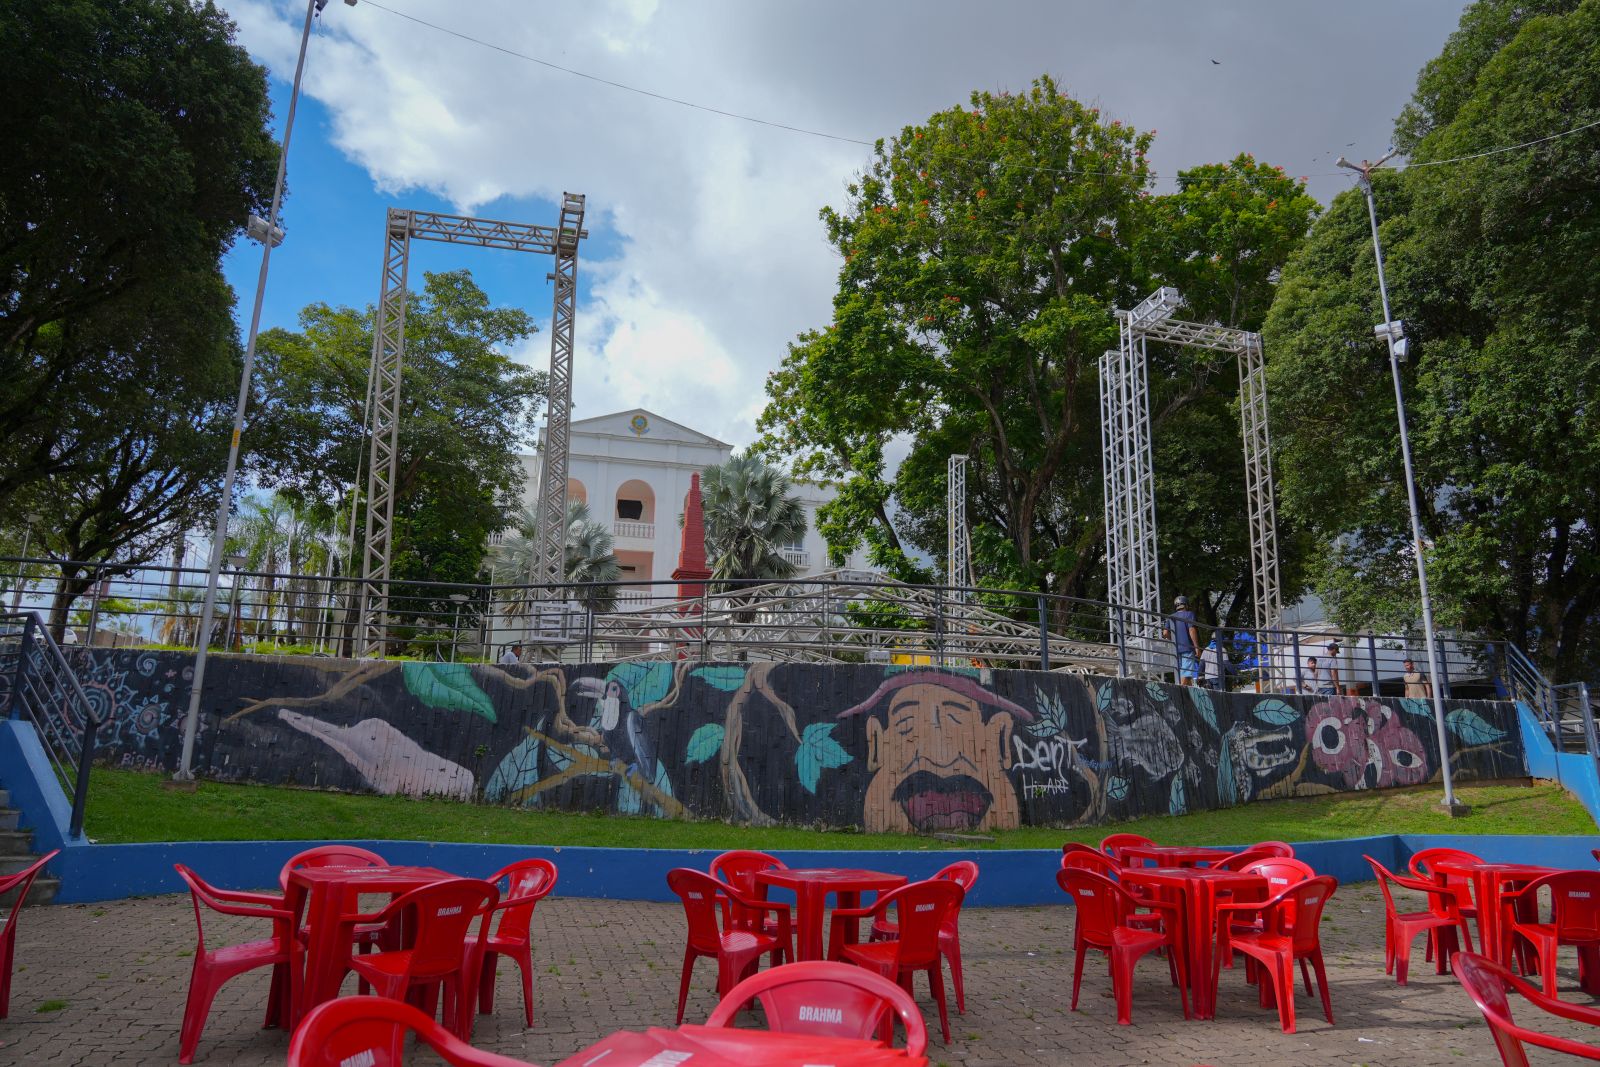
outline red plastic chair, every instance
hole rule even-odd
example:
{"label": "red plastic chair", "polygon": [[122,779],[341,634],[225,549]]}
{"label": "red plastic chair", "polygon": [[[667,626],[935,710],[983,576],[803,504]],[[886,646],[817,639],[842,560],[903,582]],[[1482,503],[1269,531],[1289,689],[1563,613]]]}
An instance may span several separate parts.
{"label": "red plastic chair", "polygon": [[[1316,872],[1307,863],[1290,858],[1271,857],[1252,860],[1240,869],[1240,873],[1258,874],[1268,883],[1261,889],[1244,889],[1232,892],[1224,902],[1240,905],[1265,901],[1292,886],[1316,877]],[[1264,931],[1264,924],[1260,911],[1251,911],[1241,906],[1233,913],[1232,930],[1242,933]],[[1226,968],[1234,965],[1231,951],[1218,952]]]}
{"label": "red plastic chair", "polygon": [[[731,886],[742,896],[765,903],[767,899],[767,887],[757,881],[756,875],[762,871],[773,869],[788,869],[782,861],[766,853],[750,850],[733,850],[721,854],[712,861],[709,869],[712,876]],[[775,938],[780,942],[780,952],[770,961],[775,967],[784,959],[794,959],[793,941],[789,932],[793,925],[792,913],[786,909],[783,913],[761,909],[744,909],[730,901],[725,904],[734,909],[732,914],[740,928],[757,930]]]}
{"label": "red plastic chair", "polygon": [[[1465,850],[1443,847],[1435,847],[1421,850],[1413,854],[1408,862],[1409,869],[1414,877],[1442,884],[1454,891],[1456,910],[1466,919],[1476,921],[1479,915],[1473,899],[1473,883],[1469,876],[1438,871],[1435,865],[1444,862],[1482,863],[1482,858]],[[1430,909],[1441,915],[1450,914],[1446,904],[1435,897],[1429,897]],[[1433,959],[1437,951],[1435,931],[1429,931],[1427,959]],[[1467,947],[1470,951],[1473,946],[1469,940]]]}
{"label": "red plastic chair", "polygon": [[753,929],[740,928],[731,906],[740,906],[761,911],[788,911],[787,905],[762,903],[741,895],[732,887],[702,872],[686,868],[677,868],[667,873],[668,888],[679,897],[683,905],[688,929],[678,1000],[677,1024],[681,1025],[694,964],[701,957],[716,958],[718,966],[717,988],[719,999],[725,997],[739,981],[754,972],[762,955],[777,950],[778,939]]}
{"label": "red plastic chair", "polygon": [[906,1033],[906,1054],[912,1058],[924,1055],[928,1037],[923,1017],[911,995],[885,977],[860,967],[828,961],[807,961],[765,971],[741,981],[724,997],[706,1023],[712,1027],[733,1027],[738,1012],[753,999],[760,999],[768,1031],[845,1038],[870,1039],[885,1027],[884,1041],[892,1040],[892,1021],[897,1015]]}
{"label": "red plastic chair", "polygon": [[1252,846],[1212,865],[1216,869],[1226,870],[1238,872],[1248,865],[1260,860],[1280,858],[1280,853],[1272,849],[1262,849]]}
{"label": "red plastic chair", "polygon": [[1124,862],[1119,850],[1124,845],[1153,845],[1155,841],[1141,835],[1130,833],[1114,833],[1102,839],[1099,848],[1104,853],[1120,863]]}
{"label": "red plastic chair", "polygon": [[1269,851],[1277,858],[1295,858],[1295,851],[1292,845],[1286,842],[1272,840],[1259,842],[1248,847],[1247,851]]}
{"label": "red plastic chair", "polygon": [[[362,868],[387,866],[389,862],[375,852],[354,846],[335,844],[315,847],[301,852],[290,858],[280,871],[279,884],[287,899],[289,874],[295,870],[309,868],[344,867]],[[368,953],[378,947],[399,948],[398,931],[379,926],[362,926],[352,930],[352,945],[362,954]],[[298,932],[302,941],[307,940],[307,931],[303,928]],[[367,992],[364,981],[360,991]]]}
{"label": "red plastic chair", "polygon": [[[1294,964],[1298,961],[1310,995],[1311,977],[1306,971],[1308,961],[1314,973],[1327,1022],[1334,1022],[1318,930],[1325,905],[1337,889],[1337,880],[1330,876],[1319,876],[1294,884],[1265,901],[1218,905],[1219,950],[1217,964],[1224,955],[1235,949],[1247,955],[1267,972],[1266,980],[1260,982],[1261,1003],[1264,1008],[1275,998],[1283,1033],[1296,1032]],[[1237,932],[1231,918],[1240,912],[1260,914],[1262,925],[1261,931]],[[1218,966],[1214,965],[1210,981],[1217,982]]]}
{"label": "red plastic chair", "polygon": [[413,1006],[383,997],[351,997],[326,1002],[311,1011],[292,1037],[288,1050],[287,1067],[348,1067],[357,1063],[369,1067],[403,1067],[404,1036],[413,1032],[451,1067],[531,1067],[525,1061],[473,1048]]}
{"label": "red plastic chair", "polygon": [[908,994],[913,994],[913,974],[924,971],[939,1011],[942,1037],[946,1045],[950,1040],[947,1006],[941,966],[941,932],[956,915],[966,894],[961,885],[950,878],[937,878],[910,883],[881,896],[868,908],[834,910],[835,918],[853,920],[870,917],[875,921],[885,918],[892,907],[899,918],[896,940],[862,944],[842,944],[843,928],[836,924],[829,955],[896,980]]}
{"label": "red plastic chair", "polygon": [[[294,916],[275,895],[224,890],[210,886],[189,868],[178,863],[174,868],[190,889],[198,933],[184,1015],[180,1031],[179,1063],[192,1064],[196,1047],[217,992],[230,978],[268,965],[274,968],[264,1026],[273,1026],[283,1021],[293,997],[295,977],[301,970],[302,947],[293,930]],[[264,939],[213,949],[207,949],[201,905],[221,914],[267,920],[272,924],[272,936]]]}
{"label": "red plastic chair", "polygon": [[489,919],[499,914],[498,926],[489,931],[483,942],[483,955],[478,984],[480,1013],[492,1013],[498,956],[504,955],[514,960],[519,967],[527,1027],[533,1026],[533,973],[530,927],[535,905],[553,891],[559,874],[554,863],[544,859],[530,859],[510,864],[490,876],[487,881],[497,886],[504,880],[507,886]]}
{"label": "red plastic chair", "polygon": [[413,889],[394,899],[378,913],[344,915],[345,922],[388,924],[402,920],[409,934],[410,946],[351,958],[349,966],[381,996],[404,1000],[415,989],[430,997],[436,988],[444,991],[444,1012],[447,1028],[464,1040],[470,1037],[476,988],[489,916],[498,901],[498,890],[488,882],[469,879],[454,879]]}
{"label": "red plastic chair", "polygon": [[[1457,908],[1455,891],[1429,881],[1407,878],[1394,874],[1371,856],[1364,856],[1377,877],[1385,901],[1385,974],[1395,973],[1398,985],[1406,985],[1411,943],[1420,932],[1436,932],[1438,973],[1444,973],[1451,955],[1460,949],[1455,934],[1460,931],[1468,950],[1472,949],[1471,936],[1466,921]],[[1391,885],[1428,895],[1429,909],[1419,912],[1399,912],[1394,900]]]}
{"label": "red plastic chair", "polygon": [[[1166,948],[1173,980],[1178,985],[1185,1018],[1190,1017],[1183,948],[1179,940],[1177,916],[1180,906],[1175,902],[1157,900],[1139,901],[1109,878],[1089,870],[1071,867],[1057,871],[1057,884],[1074,898],[1076,916],[1074,932],[1074,981],[1071,1008],[1077,1011],[1085,954],[1092,948],[1108,956],[1119,1025],[1131,1024],[1132,971],[1140,957],[1155,949]],[[1159,929],[1135,928],[1126,922],[1133,909],[1143,905],[1167,914],[1168,921]]]}
{"label": "red plastic chair", "polygon": [[1523,1042],[1590,1060],[1600,1060],[1600,1047],[1535,1031],[1519,1025],[1512,1019],[1507,991],[1513,988],[1538,1009],[1555,1016],[1600,1027],[1600,1010],[1566,1002],[1545,994],[1511,973],[1507,968],[1481,955],[1470,952],[1460,952],[1454,958],[1453,971],[1484,1017],[1505,1067],[1530,1067]]}
{"label": "red plastic chair", "polygon": [[0,1019],[6,1018],[8,1014],[11,979],[14,962],[17,922],[23,905],[34,880],[45,865],[59,853],[59,848],[47,854],[17,874],[0,877],[0,899],[9,893],[16,892],[4,924],[0,929]]}
{"label": "red plastic chair", "polygon": [[1533,921],[1514,921],[1511,925],[1512,936],[1527,941],[1534,951],[1533,957],[1547,995],[1556,995],[1556,963],[1559,947],[1564,945],[1578,948],[1581,973],[1591,978],[1600,973],[1600,871],[1571,870],[1548,875],[1529,883],[1520,889],[1502,895],[1502,900],[1509,908],[1525,900],[1535,909],[1541,890],[1549,890],[1549,921],[1543,923],[1535,910]]}
{"label": "red plastic chair", "polygon": [[[964,990],[959,933],[959,919],[960,911],[959,906],[941,929],[939,935],[941,953],[950,966],[958,1013],[964,1013]],[[960,885],[965,893],[970,892],[977,880],[980,870],[973,861],[959,861],[942,869],[934,875],[934,879],[948,879]],[[872,925],[869,939],[873,941],[890,940],[898,937],[898,923],[876,918]]]}

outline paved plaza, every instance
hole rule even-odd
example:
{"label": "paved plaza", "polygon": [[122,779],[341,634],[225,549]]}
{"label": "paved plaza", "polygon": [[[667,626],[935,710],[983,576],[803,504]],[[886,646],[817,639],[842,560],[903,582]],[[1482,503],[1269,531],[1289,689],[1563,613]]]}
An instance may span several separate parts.
{"label": "paved plaza", "polygon": [[[1072,962],[1070,906],[970,910],[962,918],[968,1011],[952,1018],[952,1043],[939,1043],[935,1009],[919,982],[918,996],[929,1022],[931,1062],[955,1065],[1288,1065],[1309,1067],[1498,1065],[1485,1025],[1453,978],[1434,975],[1417,950],[1411,985],[1403,990],[1382,974],[1382,900],[1374,883],[1342,888],[1325,918],[1323,933],[1337,1026],[1327,1026],[1313,1000],[1299,996],[1299,1033],[1286,1036],[1244,983],[1241,970],[1223,972],[1217,1021],[1185,1023],[1162,961],[1148,956],[1137,969],[1132,1027],[1117,1027],[1104,962],[1091,955],[1080,1012],[1069,1012]],[[0,1064],[173,1065],[196,927],[187,895],[28,910],[21,919],[11,1017],[0,1024]],[[555,1062],[614,1030],[672,1024],[685,925],[679,905],[552,898],[538,906],[536,1026],[524,1030],[513,964],[501,961],[495,1014],[480,1018],[474,1043],[542,1065]],[[260,1027],[268,980],[264,970],[236,980],[219,995],[195,1062],[216,1067],[277,1067],[285,1062],[286,1035]],[[685,1019],[702,1022],[715,1005],[713,962],[702,960]],[[208,914],[208,942],[214,946],[259,936],[259,924]],[[1568,959],[1562,995],[1583,1000]],[[1551,1029],[1576,1036],[1581,1028],[1566,1024]]]}

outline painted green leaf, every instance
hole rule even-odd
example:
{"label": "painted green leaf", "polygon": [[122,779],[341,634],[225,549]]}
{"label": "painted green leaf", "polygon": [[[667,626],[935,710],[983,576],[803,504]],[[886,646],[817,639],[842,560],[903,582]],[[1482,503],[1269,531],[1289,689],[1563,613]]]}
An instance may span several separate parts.
{"label": "painted green leaf", "polygon": [[624,663],[616,665],[607,675],[607,681],[618,681],[628,693],[630,703],[636,710],[661,700],[671,688],[674,672],[674,665],[668,661],[647,663]]}
{"label": "painted green leaf", "polygon": [[1469,709],[1457,708],[1446,713],[1446,721],[1451,730],[1466,743],[1474,745],[1493,743],[1506,737],[1506,731],[1497,728]]}
{"label": "painted green leaf", "polygon": [[1431,703],[1425,700],[1417,698],[1403,698],[1399,702],[1402,710],[1410,714],[1425,717],[1431,717],[1433,713]]}
{"label": "painted green leaf", "polygon": [[1107,783],[1107,798],[1114,801],[1121,801],[1126,798],[1129,790],[1129,781],[1121,776],[1112,776]]}
{"label": "painted green leaf", "polygon": [[1065,735],[1068,730],[1067,712],[1063,701],[1036,686],[1036,704],[1037,720],[1025,728],[1036,737],[1044,738]]}
{"label": "painted green leaf", "polygon": [[853,757],[831,736],[837,723],[823,722],[809,725],[804,729],[796,756],[796,764],[802,786],[809,792],[814,794],[822,770],[842,766],[852,761]]}
{"label": "painted green leaf", "polygon": [[1186,813],[1186,798],[1183,778],[1181,774],[1173,778],[1169,799],[1169,814],[1178,815]]}
{"label": "painted green leaf", "polygon": [[1100,711],[1105,711],[1110,705],[1114,697],[1111,683],[1103,683],[1099,688],[1097,694],[1097,706]]}
{"label": "painted green leaf", "polygon": [[707,761],[720,753],[724,737],[724,727],[717,723],[710,723],[699,728],[692,734],[687,746],[685,760],[690,763],[699,763]]}
{"label": "painted green leaf", "polygon": [[1212,699],[1207,691],[1203,688],[1197,686],[1188,688],[1188,692],[1196,709],[1212,728],[1220,732]]}
{"label": "painted green leaf", "polygon": [[538,767],[542,739],[530,735],[515,747],[500,763],[487,782],[484,791],[485,799],[491,803],[499,803],[506,797],[526,787],[537,783],[540,777]]}
{"label": "painted green leaf", "polygon": [[408,690],[429,707],[468,711],[481,716],[491,723],[497,723],[497,716],[492,702],[473,680],[469,666],[465,664],[445,663],[403,662],[403,679]]}
{"label": "painted green leaf", "polygon": [[1147,685],[1147,693],[1151,699],[1163,702],[1167,700],[1168,696],[1166,689],[1161,685],[1155,682],[1149,682]]}
{"label": "painted green leaf", "polygon": [[746,674],[746,668],[739,666],[700,667],[692,671],[691,675],[722,691],[729,692],[735,691],[743,685]]}
{"label": "painted green leaf", "polygon": [[1252,710],[1253,715],[1259,720],[1272,725],[1281,726],[1288,725],[1299,720],[1301,716],[1300,711],[1282,700],[1268,699],[1256,704]]}

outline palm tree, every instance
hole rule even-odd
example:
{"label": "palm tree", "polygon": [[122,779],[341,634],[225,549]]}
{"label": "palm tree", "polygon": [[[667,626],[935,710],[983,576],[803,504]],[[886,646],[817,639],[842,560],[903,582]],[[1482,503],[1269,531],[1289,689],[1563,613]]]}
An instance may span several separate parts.
{"label": "palm tree", "polygon": [[[601,613],[613,610],[618,596],[615,584],[622,571],[613,550],[613,536],[604,524],[592,519],[586,505],[580,501],[570,499],[567,503],[563,574],[565,581],[573,584],[592,583],[577,591],[572,598],[591,612]],[[532,508],[524,508],[519,512],[515,528],[490,550],[490,561],[498,578],[515,582],[530,580],[533,571],[537,538],[537,511]],[[507,615],[520,615],[528,609],[526,590],[503,603]]]}
{"label": "palm tree", "polygon": [[723,463],[705,469],[702,482],[707,552],[714,579],[779,580],[792,577],[796,568],[782,555],[782,549],[800,542],[808,528],[806,515],[788,477],[750,454],[733,456]]}

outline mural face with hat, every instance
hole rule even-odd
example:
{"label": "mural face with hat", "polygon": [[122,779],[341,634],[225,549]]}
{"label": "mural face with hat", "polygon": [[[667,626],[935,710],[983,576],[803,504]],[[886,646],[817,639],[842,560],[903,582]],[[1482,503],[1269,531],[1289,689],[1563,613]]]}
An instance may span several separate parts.
{"label": "mural face with hat", "polygon": [[869,698],[839,714],[841,719],[866,714],[867,764],[871,777],[864,798],[862,822],[868,832],[1007,829],[1019,825],[1017,794],[1008,774],[1013,762],[1011,740],[1016,721],[1032,722],[1033,713],[960,675],[930,669],[888,676]]}

